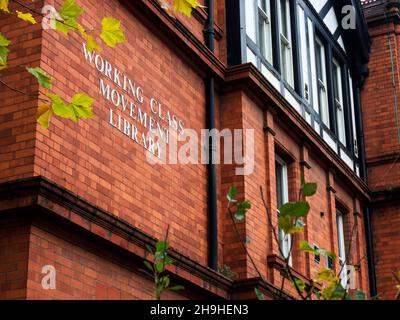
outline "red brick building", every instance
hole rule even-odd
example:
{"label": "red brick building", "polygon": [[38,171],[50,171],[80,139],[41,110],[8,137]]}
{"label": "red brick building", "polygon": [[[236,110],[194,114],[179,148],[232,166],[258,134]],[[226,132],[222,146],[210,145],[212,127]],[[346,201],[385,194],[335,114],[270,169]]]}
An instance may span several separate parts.
{"label": "red brick building", "polygon": [[368,169],[369,186],[372,194],[371,210],[374,239],[375,258],[377,281],[377,291],[380,296],[387,299],[393,299],[397,292],[394,274],[400,270],[400,229],[398,225],[400,217],[399,189],[400,185],[400,165],[399,160],[400,138],[398,98],[399,90],[399,66],[398,57],[399,53],[400,3],[396,1],[381,1],[365,1],[364,8],[372,41],[371,61],[369,65],[370,73],[366,81],[362,95],[366,157]]}
{"label": "red brick building", "polygon": [[[206,1],[207,8],[196,8],[191,18],[169,16],[155,0],[113,1],[78,0],[85,10],[81,23],[88,28],[97,28],[102,18],[110,15],[122,21],[127,41],[113,50],[105,48],[91,61],[85,54],[82,37],[76,32],[67,37],[53,30],[43,30],[40,24],[30,25],[7,14],[0,13],[1,32],[11,40],[9,67],[0,73],[1,80],[34,96],[27,96],[0,86],[0,299],[150,299],[154,297],[152,279],[143,272],[143,261],[149,258],[145,247],[164,237],[168,225],[171,254],[176,264],[169,270],[173,282],[185,285],[185,290],[177,293],[167,292],[164,298],[191,299],[232,299],[255,298],[254,287],[260,288],[269,299],[277,298],[281,283],[282,259],[267,222],[260,192],[262,186],[270,211],[276,213],[279,202],[296,201],[302,177],[318,183],[318,193],[310,200],[311,208],[302,237],[317,247],[335,252],[340,258],[333,264],[325,257],[318,258],[297,249],[301,237],[294,237],[292,267],[297,277],[308,283],[318,269],[328,266],[338,271],[340,261],[356,266],[355,286],[374,295],[374,265],[372,261],[369,206],[372,196],[366,183],[360,97],[369,59],[370,40],[359,1],[268,1]],[[117,114],[135,123],[140,116],[131,114],[116,102],[124,92],[107,69],[126,76],[140,93],[135,102],[142,112],[138,129],[145,130],[152,125],[143,123],[144,112],[162,125],[167,112],[187,129],[254,129],[254,170],[248,175],[237,175],[236,164],[206,164],[151,165],[147,160],[145,147],[118,125]],[[83,91],[95,98],[94,119],[77,123],[55,117],[47,131],[36,124],[35,115],[39,102],[35,94],[44,92],[27,72],[20,68],[20,64],[41,67],[54,78],[54,91],[67,100],[76,92]],[[248,248],[264,279],[260,279],[238,241],[226,208],[226,193],[232,184],[238,188],[239,198],[251,200],[252,208],[240,226],[242,236],[252,238]],[[44,266],[54,266],[56,273],[56,289],[44,289],[42,284]],[[357,28],[343,28],[344,6],[353,7]],[[239,276],[233,281],[218,271],[225,265]],[[286,281],[284,298],[297,298],[291,285]],[[367,139],[375,122],[365,120]],[[46,4],[39,0],[28,2],[39,10]],[[375,93],[370,83],[379,78],[377,74],[363,91]],[[367,147],[367,159],[374,159],[373,147]],[[49,1],[58,9],[62,1]],[[372,107],[363,96],[366,109]],[[108,83],[110,87],[110,98],[105,87]]]}

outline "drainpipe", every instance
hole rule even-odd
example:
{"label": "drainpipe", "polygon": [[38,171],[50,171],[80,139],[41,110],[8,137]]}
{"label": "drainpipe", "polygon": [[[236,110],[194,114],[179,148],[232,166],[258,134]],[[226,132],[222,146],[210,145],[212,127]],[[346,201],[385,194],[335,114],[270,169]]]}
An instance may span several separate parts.
{"label": "drainpipe", "polygon": [[[207,165],[208,181],[208,262],[209,267],[218,272],[218,223],[217,200],[217,191],[216,152],[216,142],[209,135],[208,148],[208,165]],[[215,129],[215,79],[211,72],[207,77],[205,85],[206,95],[206,126],[209,131]],[[215,37],[214,28],[214,0],[208,0],[208,17],[204,32],[205,36],[205,42],[208,49],[214,52],[214,41]]]}
{"label": "drainpipe", "polygon": [[[364,206],[364,215],[365,235],[367,254],[368,269],[369,277],[370,289],[370,293],[371,297],[376,297],[377,295],[376,275],[375,268],[375,262],[373,240],[373,234],[369,203]],[[358,85],[356,89],[356,95],[357,115],[356,117],[358,134],[360,137],[359,142],[361,169],[364,182],[368,184],[368,174],[366,166],[365,146],[364,141],[364,133],[362,119],[362,115],[360,93],[360,89]]]}

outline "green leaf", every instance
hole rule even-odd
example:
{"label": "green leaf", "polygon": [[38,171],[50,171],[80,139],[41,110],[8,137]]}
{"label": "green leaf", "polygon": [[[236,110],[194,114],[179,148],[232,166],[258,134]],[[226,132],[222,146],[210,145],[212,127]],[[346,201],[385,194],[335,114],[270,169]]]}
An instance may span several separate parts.
{"label": "green leaf", "polygon": [[18,11],[16,11],[18,18],[19,18],[25,21],[29,22],[33,24],[36,24],[37,22],[34,17],[33,17],[31,13],[25,13]]}
{"label": "green leaf", "polygon": [[0,46],[0,69],[4,69],[2,68],[6,67],[7,63],[9,50],[5,47]]}
{"label": "green leaf", "polygon": [[315,183],[306,183],[302,185],[302,192],[305,197],[310,197],[314,195],[316,193],[317,189],[317,184]]}
{"label": "green leaf", "polygon": [[101,51],[101,49],[99,45],[97,43],[95,39],[92,35],[88,35],[87,38],[86,49],[90,52],[94,50]]}
{"label": "green leaf", "polygon": [[167,255],[166,257],[165,255],[165,260],[164,262],[166,266],[174,264],[173,263],[173,262],[172,258]]}
{"label": "green leaf", "polygon": [[320,254],[325,256],[327,257],[331,257],[332,259],[336,259],[336,254],[332,252],[325,249],[320,248],[319,250],[318,250]]}
{"label": "green leaf", "polygon": [[319,255],[320,254],[318,250],[316,250],[306,241],[301,241],[300,244],[300,250],[302,250],[302,251],[311,253],[315,255]]}
{"label": "green leaf", "polygon": [[279,229],[281,229],[285,234],[289,234],[288,233],[294,226],[292,222],[292,220],[290,216],[280,216],[278,219],[278,225]]}
{"label": "green leaf", "polygon": [[263,293],[257,288],[255,288],[255,293],[258,300],[265,300],[265,297]]}
{"label": "green leaf", "polygon": [[298,217],[302,217],[307,215],[310,209],[310,205],[306,202],[298,202],[294,203],[290,202],[282,206],[279,210],[280,215],[283,216]]}
{"label": "green leaf", "polygon": [[10,13],[8,6],[9,6],[9,0],[0,0],[0,10],[1,10],[5,12]]}
{"label": "green leaf", "polygon": [[73,115],[73,111],[71,107],[67,105],[64,101],[60,96],[56,94],[51,93],[46,95],[52,100],[52,108],[55,114],[60,117],[68,119],[72,119]]}
{"label": "green leaf", "polygon": [[237,193],[237,188],[233,186],[233,187],[230,188],[228,194],[227,193],[227,198],[229,202],[235,203],[238,201],[234,199],[236,198],[238,191]]}
{"label": "green leaf", "polygon": [[188,16],[189,18],[191,15],[192,9],[197,7],[201,6],[199,2],[196,0],[173,0],[174,8],[175,12],[180,12]]}
{"label": "green leaf", "polygon": [[44,129],[48,129],[50,122],[51,119],[54,113],[50,105],[44,104],[39,104],[36,116],[37,121]]}
{"label": "green leaf", "polygon": [[246,200],[246,201],[239,203],[237,207],[237,210],[234,216],[235,216],[235,219],[239,221],[243,221],[246,215],[247,211],[247,210],[251,209],[251,204],[250,202]]}
{"label": "green leaf", "polygon": [[38,81],[41,86],[47,89],[51,89],[52,87],[52,79],[45,71],[38,67],[36,68],[27,68],[27,71],[37,78]]}
{"label": "green leaf", "polygon": [[60,31],[67,35],[69,31],[77,30],[82,34],[84,34],[84,28],[78,24],[77,19],[79,15],[83,12],[83,8],[78,5],[74,0],[65,0],[59,12],[59,13],[63,21],[55,20],[55,29]]}
{"label": "green leaf", "polygon": [[359,300],[366,300],[366,294],[362,291],[358,289],[354,292],[354,294],[356,299]]}
{"label": "green leaf", "polygon": [[155,264],[155,269],[156,269],[158,273],[160,273],[164,272],[164,266],[163,261],[160,261]]}
{"label": "green leaf", "polygon": [[73,96],[72,101],[70,105],[73,111],[73,114],[71,119],[76,122],[81,118],[88,119],[92,118],[93,116],[92,104],[93,104],[95,100],[89,96],[83,93],[78,93]]}
{"label": "green leaf", "polygon": [[296,284],[298,288],[301,292],[305,292],[304,291],[306,287],[306,285],[304,281],[299,279],[295,279],[293,284],[294,288]]}
{"label": "green leaf", "polygon": [[170,279],[169,276],[165,276],[161,278],[163,279],[161,280],[163,288],[168,288],[170,283]]}
{"label": "green leaf", "polygon": [[11,41],[4,37],[2,33],[0,31],[0,46],[6,47],[10,45],[9,44],[11,43]]}
{"label": "green leaf", "polygon": [[251,243],[251,239],[250,236],[246,236],[245,240],[245,244],[248,245]]}
{"label": "green leaf", "polygon": [[65,20],[67,20],[71,18],[75,19],[84,11],[83,8],[78,5],[75,1],[76,0],[65,0],[59,11],[60,16]]}
{"label": "green leaf", "polygon": [[169,247],[169,246],[168,242],[164,241],[158,241],[156,244],[156,251],[160,253],[161,252],[165,252]]}
{"label": "green leaf", "polygon": [[323,289],[321,295],[324,300],[344,300],[346,297],[347,296],[346,291],[339,283],[333,283]]}
{"label": "green leaf", "polygon": [[324,281],[331,282],[335,282],[339,279],[338,278],[334,272],[333,270],[324,268],[324,269],[317,273],[316,278],[317,281]]}
{"label": "green leaf", "polygon": [[146,244],[146,248],[148,252],[153,253],[152,248],[150,247],[151,246]]}
{"label": "green leaf", "polygon": [[2,33],[0,31],[0,69],[5,67],[7,64],[9,49],[7,48],[11,42],[11,41],[4,37]]}
{"label": "green leaf", "polygon": [[178,291],[186,289],[183,287],[185,286],[179,285],[175,285],[177,286],[174,286],[170,288],[169,289],[169,290],[174,291]]}
{"label": "green leaf", "polygon": [[103,41],[109,46],[113,48],[119,43],[125,42],[126,40],[125,36],[123,32],[120,27],[121,21],[115,19],[111,17],[107,17],[102,20],[102,31],[100,36]]}
{"label": "green leaf", "polygon": [[144,261],[145,266],[153,273],[154,272],[153,267],[148,261]]}
{"label": "green leaf", "polygon": [[67,36],[70,30],[71,31],[75,31],[77,30],[81,32],[82,34],[82,28],[77,22],[75,18],[72,18],[62,21],[55,20],[55,29],[62,32]]}

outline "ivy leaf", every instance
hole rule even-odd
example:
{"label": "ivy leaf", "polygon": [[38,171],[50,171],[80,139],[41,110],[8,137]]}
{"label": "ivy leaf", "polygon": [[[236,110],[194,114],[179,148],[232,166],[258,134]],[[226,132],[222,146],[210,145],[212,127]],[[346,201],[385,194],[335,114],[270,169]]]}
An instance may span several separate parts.
{"label": "ivy leaf", "polygon": [[174,8],[175,12],[180,12],[188,16],[189,18],[191,15],[192,9],[197,7],[201,7],[200,3],[196,0],[175,0],[173,1],[174,5]]}
{"label": "ivy leaf", "polygon": [[91,51],[96,50],[100,52],[101,50],[100,46],[97,43],[94,37],[95,36],[89,35],[87,35],[86,41],[87,39],[86,47],[89,52],[93,52]]}
{"label": "ivy leaf", "polygon": [[255,293],[258,300],[265,300],[265,297],[263,293],[257,288],[255,288]]}
{"label": "ivy leaf", "polygon": [[153,267],[148,261],[144,261],[145,266],[153,273],[154,272]]}
{"label": "ivy leaf", "polygon": [[291,203],[291,202],[282,206],[279,210],[281,216],[300,217],[306,216],[308,213],[310,209],[310,205],[306,202],[301,202]]}
{"label": "ivy leaf", "polygon": [[54,112],[54,114],[63,118],[70,119],[72,119],[73,115],[73,111],[71,107],[66,104],[59,95],[51,93],[46,95],[52,100],[52,108]]}
{"label": "ivy leaf", "polygon": [[302,186],[302,191],[304,196],[306,197],[310,197],[314,195],[316,193],[317,189],[317,184],[315,183],[304,183]]}
{"label": "ivy leaf", "polygon": [[33,17],[31,13],[24,13],[20,11],[16,11],[18,18],[19,18],[25,21],[32,23],[32,24],[36,24],[37,22],[34,17]]}
{"label": "ivy leaf", "polygon": [[94,102],[96,100],[89,96],[84,93],[78,93],[73,96],[70,106],[73,111],[73,115],[72,115],[71,119],[76,122],[82,118],[87,119],[93,118],[93,114],[92,105]]}
{"label": "ivy leaf", "polygon": [[71,18],[75,19],[84,11],[83,8],[78,5],[75,1],[76,0],[65,0],[59,11],[60,16],[65,20],[67,20]]}
{"label": "ivy leaf", "polygon": [[170,288],[168,289],[172,291],[177,291],[184,290],[184,286],[180,285],[176,285],[178,286],[174,286]]}
{"label": "ivy leaf", "polygon": [[45,71],[38,67],[36,68],[27,68],[27,71],[37,78],[39,84],[43,87],[47,89],[51,89],[52,85],[52,80],[51,76],[46,73]]}
{"label": "ivy leaf", "polygon": [[251,205],[250,201],[247,200],[243,202],[238,204],[236,213],[235,214],[235,219],[239,221],[243,221],[246,215],[247,211],[247,210],[251,209]]}
{"label": "ivy leaf", "polygon": [[50,105],[43,103],[41,104],[39,104],[36,116],[37,122],[41,125],[43,129],[48,129],[50,122],[51,119],[54,114],[54,113]]}
{"label": "ivy leaf", "polygon": [[1,10],[5,12],[10,13],[8,6],[9,6],[9,0],[0,0],[0,10]]}
{"label": "ivy leaf", "polygon": [[1,69],[7,65],[7,59],[9,51],[9,49],[7,48],[11,42],[11,41],[4,37],[0,31],[0,69]]}
{"label": "ivy leaf", "polygon": [[107,17],[102,20],[102,31],[100,36],[103,41],[109,46],[113,48],[115,47],[117,43],[121,43],[125,41],[126,41],[125,35],[124,34],[120,27],[121,21],[115,19],[111,17]]}
{"label": "ivy leaf", "polygon": [[238,201],[234,199],[236,198],[238,191],[237,193],[237,188],[233,186],[233,187],[230,188],[228,194],[227,193],[227,198],[229,202],[235,203]]}

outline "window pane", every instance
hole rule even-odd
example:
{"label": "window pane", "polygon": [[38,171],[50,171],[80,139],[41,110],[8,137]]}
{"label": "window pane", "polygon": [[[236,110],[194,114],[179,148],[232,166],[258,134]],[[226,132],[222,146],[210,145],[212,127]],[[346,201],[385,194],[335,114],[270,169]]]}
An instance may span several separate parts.
{"label": "window pane", "polygon": [[316,62],[317,76],[318,98],[318,103],[319,103],[322,120],[326,126],[330,127],[329,111],[327,86],[326,73],[326,63],[325,48],[322,42],[317,38],[315,47],[316,53]]}
{"label": "window pane", "polygon": [[246,0],[245,13],[246,28],[246,32],[249,38],[253,40],[255,44],[257,42],[256,35],[256,11],[255,0]]}
{"label": "window pane", "polygon": [[247,62],[251,62],[252,63],[257,67],[257,58],[255,54],[254,54],[250,48],[247,48]]}
{"label": "window pane", "polygon": [[337,117],[338,137],[341,143],[346,146],[346,137],[345,120],[343,98],[342,75],[342,70],[340,65],[335,59],[333,62],[333,71],[334,93],[334,100],[336,111]]}

